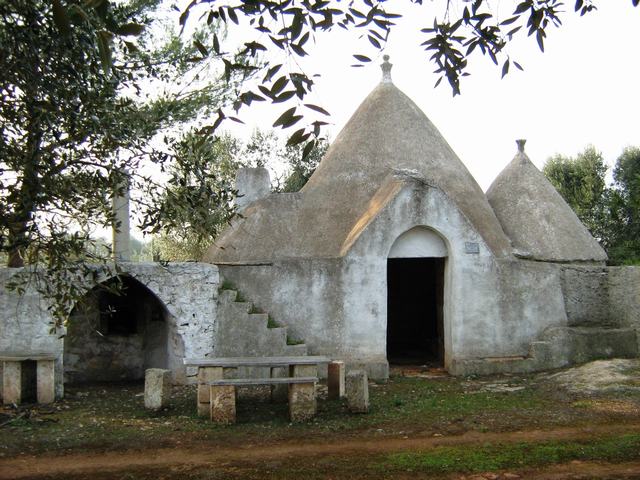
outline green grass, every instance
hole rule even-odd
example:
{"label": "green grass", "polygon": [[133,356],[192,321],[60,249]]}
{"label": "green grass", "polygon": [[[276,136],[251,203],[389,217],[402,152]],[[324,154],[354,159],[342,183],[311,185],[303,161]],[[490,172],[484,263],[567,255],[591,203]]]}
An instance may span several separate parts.
{"label": "green grass", "polygon": [[439,447],[428,452],[416,453],[398,453],[390,455],[377,466],[384,469],[391,468],[426,473],[443,473],[460,472],[471,473],[542,466],[569,462],[575,460],[594,460],[612,462],[630,461],[640,458],[640,434],[629,434],[612,438],[599,439],[577,442],[558,441],[537,443],[525,442],[513,444],[487,444],[480,446]]}
{"label": "green grass", "polygon": [[287,345],[291,346],[304,344],[305,343],[304,340],[300,339],[296,339],[291,337],[287,335],[286,342]]}
{"label": "green grass", "polygon": [[235,286],[229,281],[225,279],[221,285],[220,284],[219,291],[230,290],[236,290]]}
{"label": "green grass", "polygon": [[[523,390],[508,392],[486,392],[482,384],[487,379],[473,380],[445,377],[441,378],[393,377],[385,384],[371,384],[370,389],[370,413],[366,415],[350,414],[342,401],[321,399],[318,403],[318,415],[309,423],[291,424],[287,418],[287,403],[272,403],[241,398],[238,403],[238,423],[231,426],[219,426],[196,416],[195,386],[175,387],[169,409],[156,413],[146,411],[143,405],[142,384],[126,384],[68,388],[66,399],[31,415],[3,427],[0,431],[0,455],[12,455],[21,452],[60,451],[70,449],[115,449],[157,447],[187,442],[209,441],[228,445],[285,440],[319,440],[339,436],[380,437],[382,442],[387,435],[439,434],[450,435],[470,431],[500,431],[615,422],[624,423],[629,416],[590,408],[590,404],[529,383],[525,378],[511,376],[508,383],[524,386]],[[624,401],[640,404],[640,393],[627,393]]]}
{"label": "green grass", "polygon": [[271,315],[268,315],[267,324],[267,328],[281,328],[282,326],[271,317]]}

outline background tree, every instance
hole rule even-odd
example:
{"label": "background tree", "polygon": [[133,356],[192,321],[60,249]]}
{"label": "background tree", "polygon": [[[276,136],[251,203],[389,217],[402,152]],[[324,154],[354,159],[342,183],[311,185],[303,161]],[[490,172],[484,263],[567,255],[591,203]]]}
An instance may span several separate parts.
{"label": "background tree", "polygon": [[602,154],[592,146],[589,146],[575,157],[556,155],[547,160],[542,171],[589,230],[606,248],[610,241],[610,234],[606,220],[608,205],[608,191],[605,177],[607,172],[607,168]]}
{"label": "background tree", "polygon": [[183,261],[190,260],[199,260],[217,236],[226,226],[235,213],[232,202],[235,192],[235,181],[236,171],[242,165],[237,159],[240,148],[239,141],[227,135],[215,139],[201,135],[193,130],[185,135],[176,147],[175,161],[170,168],[170,177],[167,182],[167,187],[156,201],[159,206],[158,215],[163,221],[148,224],[151,233],[159,233],[153,239],[153,254],[161,260]]}
{"label": "background tree", "polygon": [[609,257],[609,263],[615,265],[640,263],[640,225],[638,221],[640,213],[640,149],[636,147],[626,148],[617,160],[613,173],[614,182],[611,186],[606,183],[607,167],[600,152],[590,146],[575,157],[557,155],[549,159],[543,168],[543,172],[585,225],[606,250]]}
{"label": "background tree", "polygon": [[[152,33],[144,34],[142,25],[148,22],[158,0],[142,0],[113,4],[105,0],[82,2],[78,0],[16,0],[0,3],[0,165],[0,250],[7,255],[9,267],[29,266],[22,276],[16,276],[12,287],[22,289],[26,281],[35,280],[39,291],[50,301],[52,313],[58,323],[63,322],[88,281],[97,278],[95,263],[106,265],[108,258],[104,249],[88,249],[93,230],[110,226],[114,220],[111,203],[114,193],[120,193],[127,182],[137,191],[163,190],[150,173],[153,168],[164,169],[171,158],[172,129],[181,122],[191,122],[214,105],[220,105],[236,79],[230,78],[230,83],[195,82],[199,75],[207,71],[207,62],[188,61],[201,54],[196,44],[216,34],[212,25],[185,44],[175,35],[161,43]],[[160,216],[155,205],[144,204],[147,197],[138,196],[138,205],[150,223],[167,221],[167,215]],[[165,131],[165,147],[157,148],[150,140]],[[169,89],[163,90],[153,82],[176,79]]]}
{"label": "background tree", "polygon": [[[272,189],[276,192],[295,192],[302,188],[317,166],[328,147],[328,142],[324,140],[318,142],[316,147],[303,159],[301,145],[285,145],[273,131],[256,130],[246,143],[227,135],[213,139],[191,131],[181,141],[176,153],[176,161],[171,168],[171,176],[163,198],[157,201],[172,220],[161,223],[151,241],[154,256],[161,261],[187,261],[199,260],[236,213],[233,207],[236,171],[241,167],[265,167],[271,169],[273,184]],[[284,167],[282,175],[274,175]]]}
{"label": "background tree", "polygon": [[611,244],[609,251],[610,260],[617,264],[640,264],[640,147],[627,147],[617,161],[613,173],[615,189],[612,193],[610,203],[611,207],[613,230]]}

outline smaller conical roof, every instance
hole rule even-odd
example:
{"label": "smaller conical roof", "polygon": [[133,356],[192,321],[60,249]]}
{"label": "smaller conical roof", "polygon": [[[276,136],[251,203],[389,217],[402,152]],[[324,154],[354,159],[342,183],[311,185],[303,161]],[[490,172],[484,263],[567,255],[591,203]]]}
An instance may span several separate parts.
{"label": "smaller conical roof", "polygon": [[521,255],[535,260],[561,262],[572,261],[605,261],[607,257],[606,253],[554,187],[536,167],[524,152],[524,140],[518,140],[519,151],[513,160],[497,177],[487,192],[488,200],[517,253]]}

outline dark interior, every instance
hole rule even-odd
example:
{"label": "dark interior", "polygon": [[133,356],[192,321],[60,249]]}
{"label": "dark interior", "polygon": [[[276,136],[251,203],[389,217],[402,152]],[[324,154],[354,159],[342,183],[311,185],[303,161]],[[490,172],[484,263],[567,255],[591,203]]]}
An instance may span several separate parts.
{"label": "dark interior", "polygon": [[162,307],[152,293],[141,283],[126,276],[119,279],[122,283],[118,291],[117,286],[117,280],[112,280],[104,284],[106,288],[97,291],[98,297],[98,305],[100,317],[100,330],[103,335],[132,335],[141,333],[145,319],[148,315],[151,321],[162,321]]}
{"label": "dark interior", "polygon": [[388,305],[387,332],[387,356],[389,363],[399,365],[406,364],[443,366],[444,360],[443,324],[444,258],[400,258],[387,260]]}

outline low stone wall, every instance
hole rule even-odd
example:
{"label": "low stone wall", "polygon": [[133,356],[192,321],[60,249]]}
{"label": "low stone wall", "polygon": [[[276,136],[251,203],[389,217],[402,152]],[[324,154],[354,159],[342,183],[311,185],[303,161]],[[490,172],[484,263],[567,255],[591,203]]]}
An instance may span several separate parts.
{"label": "low stone wall", "polygon": [[[124,263],[119,265],[125,273],[146,286],[157,298],[166,310],[165,319],[167,323],[167,368],[171,370],[174,382],[183,384],[187,379],[185,369],[182,363],[182,358],[202,356],[213,350],[217,323],[216,305],[219,282],[218,268],[212,264],[190,263],[161,264],[155,263]],[[52,330],[53,323],[45,303],[32,284],[28,287],[22,296],[5,288],[6,284],[23,269],[1,268],[0,273],[0,343],[0,352],[50,353],[56,355],[56,395],[59,399],[63,395],[64,347],[65,329]]]}
{"label": "low stone wall", "polygon": [[629,266],[625,267],[609,267],[608,286],[609,303],[610,315],[618,320],[620,326],[625,327],[630,327],[636,329],[638,340],[638,349],[640,352],[640,266]]}

